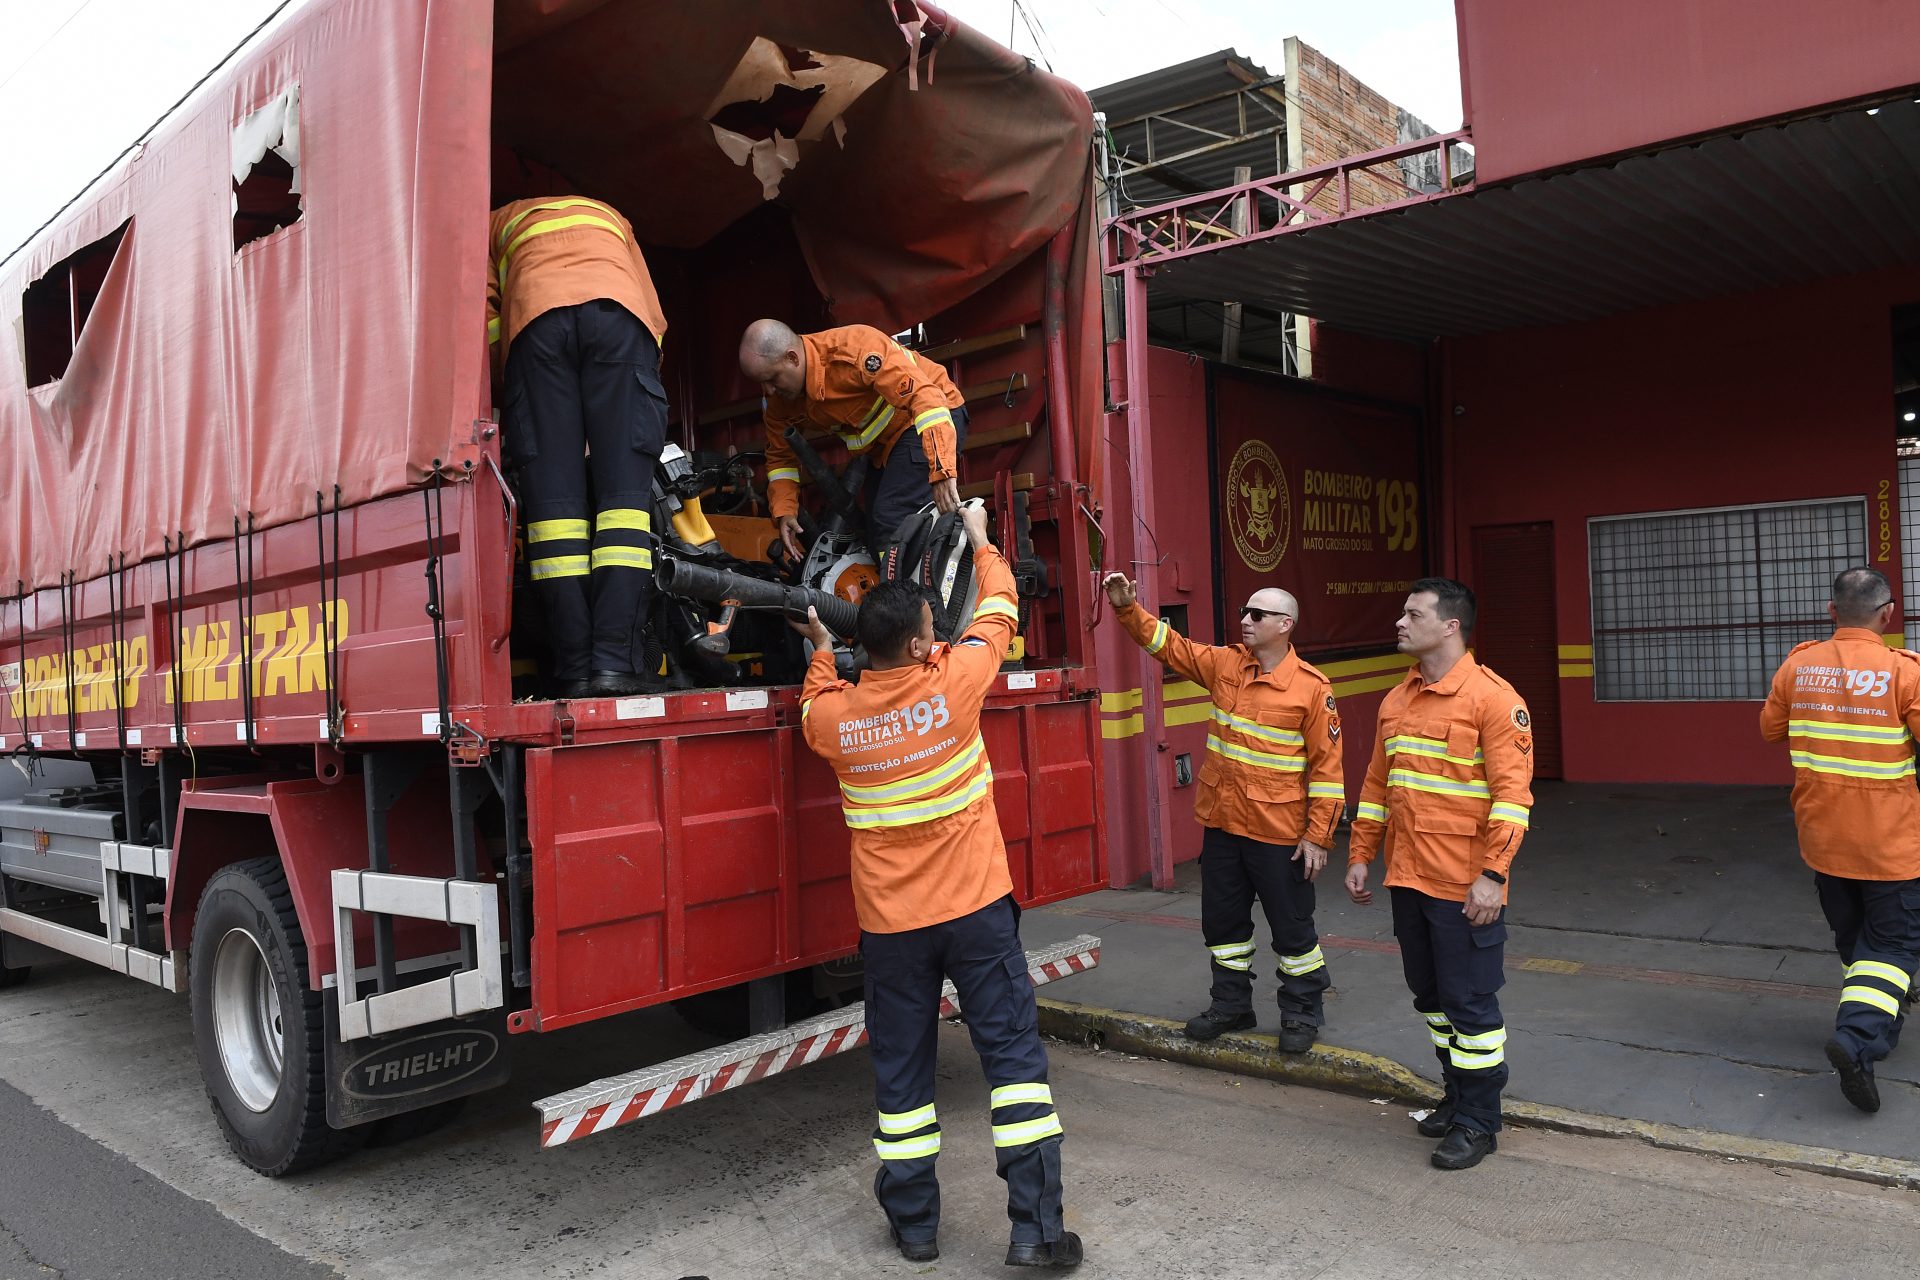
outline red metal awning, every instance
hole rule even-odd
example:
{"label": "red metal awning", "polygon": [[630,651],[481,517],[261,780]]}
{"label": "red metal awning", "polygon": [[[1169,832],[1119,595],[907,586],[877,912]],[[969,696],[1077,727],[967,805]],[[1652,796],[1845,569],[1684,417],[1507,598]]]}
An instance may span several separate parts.
{"label": "red metal awning", "polygon": [[[1153,295],[1267,304],[1314,317],[1347,331],[1411,341],[1586,320],[1652,306],[1752,291],[1920,262],[1920,105],[1910,92],[1879,106],[1758,126],[1541,178],[1420,195],[1373,209],[1326,208],[1353,172],[1399,158],[1407,146],[1127,214],[1109,225],[1108,272],[1151,266]],[[1436,137],[1411,147],[1447,145]]]}

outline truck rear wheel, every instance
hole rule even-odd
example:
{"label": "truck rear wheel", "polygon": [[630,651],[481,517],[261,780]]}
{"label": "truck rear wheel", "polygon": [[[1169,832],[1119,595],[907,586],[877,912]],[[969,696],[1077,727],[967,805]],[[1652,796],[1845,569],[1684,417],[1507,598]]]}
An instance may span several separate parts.
{"label": "truck rear wheel", "polygon": [[323,993],[309,990],[306,948],[283,868],[270,856],[229,865],[213,875],[199,902],[192,943],[190,981],[193,1030],[203,1080],[217,1120],[230,1148],[244,1163],[265,1176],[277,1177],[313,1168],[354,1148],[365,1138],[364,1130],[332,1130],[326,1119]]}

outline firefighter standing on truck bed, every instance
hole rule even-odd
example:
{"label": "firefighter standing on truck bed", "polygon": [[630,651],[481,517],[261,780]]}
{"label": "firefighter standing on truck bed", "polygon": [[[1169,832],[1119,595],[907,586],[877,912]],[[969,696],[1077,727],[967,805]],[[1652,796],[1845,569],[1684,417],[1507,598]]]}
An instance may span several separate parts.
{"label": "firefighter standing on truck bed", "polygon": [[1012,1226],[1007,1264],[1068,1269],[1083,1256],[1078,1236],[1062,1227],[1061,1123],[1054,1109],[1032,991],[980,723],[982,706],[1016,629],[1016,587],[1009,567],[986,539],[986,512],[976,504],[962,511],[981,587],[971,624],[953,646],[936,642],[927,598],[912,582],[890,580],[862,598],[856,627],[873,664],[856,686],[836,678],[832,637],[809,609],[813,656],[800,697],[804,736],[838,774],[851,841],[851,876],[866,972],[866,1009],[878,1108],[875,1191],[901,1255],[912,1262],[938,1258],[939,1190],[934,1169],[942,1138],[933,1096],[942,980],[950,977],[990,1088],[992,1135]]}
{"label": "firefighter standing on truck bed", "polygon": [[959,508],[957,460],[969,420],[963,399],[939,364],[907,350],[879,330],[859,324],[800,336],[778,320],[761,319],[749,326],[740,342],[739,361],[742,374],[760,385],[766,397],[764,414],[770,507],[783,545],[796,562],[804,555],[799,539],[799,463],[784,435],[788,427],[830,429],[852,456],[870,455],[873,462],[864,490],[868,547],[876,556],[899,525],[931,500],[942,513]]}
{"label": "firefighter standing on truck bed", "polygon": [[1446,1098],[1417,1125],[1422,1136],[1442,1138],[1430,1160],[1438,1169],[1469,1169],[1497,1148],[1502,1091],[1509,1076],[1504,1054],[1506,1032],[1496,995],[1503,984],[1504,914],[1508,871],[1529,826],[1533,761],[1530,713],[1513,687],[1465,652],[1477,611],[1473,591],[1447,578],[1414,581],[1397,626],[1399,649],[1417,664],[1383,700],[1370,764],[1352,827],[1346,888],[1356,904],[1369,904],[1368,864],[1382,852],[1405,977],[1442,1066]]}
{"label": "firefighter standing on truck bed", "polygon": [[1339,721],[1329,679],[1295,653],[1290,639],[1300,610],[1291,594],[1273,587],[1254,592],[1239,618],[1243,644],[1219,648],[1193,643],[1139,605],[1134,584],[1120,572],[1102,580],[1116,617],[1136,642],[1170,669],[1206,688],[1213,700],[1212,720],[1194,815],[1205,826],[1201,855],[1203,940],[1211,956],[1211,1004],[1185,1024],[1188,1038],[1210,1041],[1224,1032],[1252,1027],[1253,901],[1257,896],[1267,917],[1278,964],[1279,1049],[1296,1054],[1310,1049],[1323,1022],[1323,995],[1331,980],[1314,928],[1314,878],[1325,863],[1345,804]]}
{"label": "firefighter standing on truck bed", "polygon": [[549,673],[561,697],[624,695],[655,686],[651,673],[642,674],[646,624],[653,583],[650,511],[655,466],[664,444],[667,399],[658,375],[659,344],[667,327],[650,275],[628,220],[603,202],[577,197],[519,200],[491,212],[488,338],[505,367],[503,451],[520,489],[533,587],[547,617],[554,665]]}
{"label": "firefighter standing on truck bed", "polygon": [[1836,627],[1831,638],[1794,647],[1775,676],[1759,724],[1767,741],[1788,741],[1795,774],[1792,802],[1803,860],[1814,870],[1817,895],[1846,971],[1832,1037],[1824,1048],[1847,1100],[1862,1111],[1876,1113],[1880,1105],[1873,1064],[1897,1046],[1920,950],[1920,792],[1915,788],[1915,737],[1920,735],[1920,655],[1888,646],[1882,636],[1899,621],[1898,606],[1886,577],[1872,568],[1854,568],[1836,576],[1828,609]]}

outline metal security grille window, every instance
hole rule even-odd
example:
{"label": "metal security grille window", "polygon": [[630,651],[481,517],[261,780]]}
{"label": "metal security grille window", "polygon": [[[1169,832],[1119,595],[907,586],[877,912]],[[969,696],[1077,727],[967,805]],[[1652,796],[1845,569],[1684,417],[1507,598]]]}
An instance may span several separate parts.
{"label": "metal security grille window", "polygon": [[1844,568],[1866,562],[1866,509],[1860,498],[1598,518],[1589,522],[1595,697],[1599,701],[1764,700],[1773,673],[1792,645],[1830,633],[1826,609],[1833,577]]}
{"label": "metal security grille window", "polygon": [[1904,633],[1909,647],[1920,639],[1920,441],[1901,441],[1898,469],[1900,528],[1900,552],[1904,579],[1901,593]]}

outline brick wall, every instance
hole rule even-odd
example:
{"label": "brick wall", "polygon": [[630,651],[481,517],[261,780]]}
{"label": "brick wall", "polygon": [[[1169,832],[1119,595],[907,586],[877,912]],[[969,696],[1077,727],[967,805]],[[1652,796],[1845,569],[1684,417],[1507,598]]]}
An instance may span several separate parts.
{"label": "brick wall", "polygon": [[[1323,54],[1293,37],[1285,43],[1285,88],[1289,118],[1289,168],[1297,171],[1434,134],[1435,130],[1379,94]],[[1405,197],[1410,189],[1439,189],[1437,157],[1425,156],[1352,176],[1352,207],[1361,208]],[[1331,187],[1312,203],[1331,212],[1338,206]]]}

